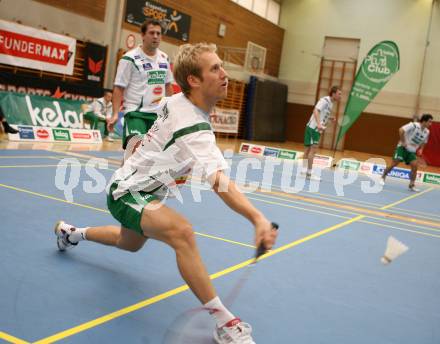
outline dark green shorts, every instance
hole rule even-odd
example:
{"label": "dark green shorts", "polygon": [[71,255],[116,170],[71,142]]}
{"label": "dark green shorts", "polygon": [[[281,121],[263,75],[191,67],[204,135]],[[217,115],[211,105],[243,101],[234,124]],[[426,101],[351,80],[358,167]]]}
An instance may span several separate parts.
{"label": "dark green shorts", "polygon": [[157,113],[146,113],[133,111],[125,114],[124,117],[124,122],[122,142],[125,143],[126,137],[132,134],[141,135],[146,134],[153,124],[157,118]]}
{"label": "dark green shorts", "polygon": [[320,139],[321,135],[317,130],[310,128],[307,124],[304,137],[304,145],[307,146],[315,145],[319,144]]}
{"label": "dark green shorts", "polygon": [[393,157],[394,160],[397,160],[405,162],[407,165],[411,163],[413,161],[417,159],[416,153],[414,152],[409,152],[406,148],[402,146],[398,146],[395,151]]}
{"label": "dark green shorts", "polygon": [[113,217],[119,221],[123,227],[133,230],[143,236],[143,231],[141,227],[141,219],[144,207],[153,200],[157,200],[159,198],[153,194],[141,191],[136,194],[133,194],[129,192],[116,200],[113,197],[112,193],[118,187],[117,182],[113,183],[107,196],[107,205],[109,210]]}

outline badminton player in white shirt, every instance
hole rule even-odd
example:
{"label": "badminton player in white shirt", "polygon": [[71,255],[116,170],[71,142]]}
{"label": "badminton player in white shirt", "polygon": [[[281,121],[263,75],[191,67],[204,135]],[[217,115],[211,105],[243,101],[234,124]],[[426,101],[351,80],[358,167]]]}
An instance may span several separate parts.
{"label": "badminton player in white shirt", "polygon": [[110,212],[122,225],[110,226],[78,228],[60,221],[55,228],[59,250],[64,250],[68,247],[78,245],[78,241],[85,240],[113,246],[130,251],[137,251],[142,247],[148,238],[159,240],[167,244],[175,251],[178,266],[182,277],[199,300],[215,319],[214,340],[220,344],[255,344],[252,338],[250,325],[243,322],[228,310],[217,295],[199,253],[191,224],[186,218],[161,202],[168,192],[176,187],[174,181],[186,176],[191,170],[200,169],[197,175],[207,178],[216,194],[233,210],[247,218],[254,225],[256,246],[270,249],[275,242],[277,234],[272,225],[261,212],[254,207],[246,197],[222,171],[227,168],[227,164],[215,142],[215,137],[209,122],[209,116],[216,102],[226,97],[228,81],[227,75],[217,54],[215,45],[201,43],[194,45],[188,44],[181,46],[175,60],[174,75],[183,92],[162,100],[158,118],[134,153],[114,175],[108,192],[107,201]]}

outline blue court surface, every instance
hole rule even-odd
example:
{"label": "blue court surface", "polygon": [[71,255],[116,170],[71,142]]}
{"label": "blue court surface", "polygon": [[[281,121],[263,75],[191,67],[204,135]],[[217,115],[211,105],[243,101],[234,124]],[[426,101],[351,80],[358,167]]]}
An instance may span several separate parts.
{"label": "blue court surface", "polygon": [[[231,159],[231,178],[245,184],[256,182],[263,188],[247,193],[248,197],[269,219],[280,224],[279,238],[275,248],[253,267],[248,267],[254,252],[252,226],[244,219],[227,208],[216,195],[194,180],[180,189],[184,200],[169,200],[167,204],[182,213],[193,223],[201,253],[220,297],[225,300],[244,275],[251,273],[231,306],[232,312],[252,325],[256,343],[355,344],[436,344],[440,343],[440,188],[421,186],[421,193],[410,193],[405,183],[390,178],[379,193],[365,193],[361,185],[373,184],[368,176],[361,175],[350,186],[339,183],[333,170],[323,170],[321,183],[310,182],[295,176],[284,175],[281,166],[274,166],[273,179],[264,174],[264,167],[244,169],[245,157],[234,155]],[[179,276],[172,249],[159,242],[150,240],[138,253],[130,253],[84,241],[64,254],[57,251],[53,226],[60,218],[79,227],[118,224],[107,211],[104,186],[117,166],[122,152],[81,152],[25,151],[0,151],[0,205],[2,210],[0,250],[0,341],[8,343],[168,343],[169,334],[174,331],[187,331],[189,325],[176,325],[184,312],[200,305]],[[385,267],[380,261],[390,234],[409,246],[409,251]],[[191,325],[192,331],[200,333],[200,339],[191,339],[191,343],[213,343],[210,337],[214,326],[208,316]],[[290,180],[291,186],[296,192],[285,192]],[[189,316],[183,323],[192,323]],[[91,157],[102,159],[90,162]]]}

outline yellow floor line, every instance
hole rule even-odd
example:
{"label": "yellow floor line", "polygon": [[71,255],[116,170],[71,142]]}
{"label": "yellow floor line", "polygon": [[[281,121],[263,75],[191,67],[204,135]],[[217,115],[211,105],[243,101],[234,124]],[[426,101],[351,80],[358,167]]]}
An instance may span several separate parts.
{"label": "yellow floor line", "polygon": [[424,190],[420,192],[419,192],[395,202],[384,206],[379,209],[383,209],[382,210],[388,209],[395,206],[396,205],[400,204],[409,200],[420,196],[433,190],[433,188],[431,187],[429,188]]}
{"label": "yellow floor line", "polygon": [[[183,285],[151,298],[111,313],[69,329],[37,341],[33,344],[48,344],[65,338],[86,330],[97,326],[109,321],[158,302],[167,298],[181,293],[189,289],[187,285]],[[268,258],[268,257],[323,235],[331,232],[363,218],[365,216],[361,215],[325,229],[318,232],[295,241],[271,251],[260,258],[260,260]],[[234,265],[216,273],[210,275],[210,279],[215,279],[235,271],[241,269],[254,262],[254,258],[252,258],[235,265]]]}
{"label": "yellow floor line", "polygon": [[17,344],[28,344],[30,343],[21,339],[8,334],[4,332],[0,331],[0,339],[4,340],[10,343]]}

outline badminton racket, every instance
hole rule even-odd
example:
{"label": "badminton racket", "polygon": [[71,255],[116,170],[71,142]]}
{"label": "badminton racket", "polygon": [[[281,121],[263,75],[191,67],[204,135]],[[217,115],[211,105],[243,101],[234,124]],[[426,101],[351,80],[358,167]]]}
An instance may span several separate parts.
{"label": "badminton racket", "polygon": [[[167,331],[164,338],[163,344],[193,344],[212,343],[212,333],[206,330],[213,327],[213,321],[211,317],[208,313],[210,310],[205,307],[196,307],[198,308],[191,309],[183,313],[175,319]],[[246,266],[244,271],[229,293],[225,298],[224,305],[229,309],[238,296],[248,280],[259,258],[268,251],[263,242],[261,243],[256,250],[252,262]],[[278,230],[279,228],[278,224],[272,222],[272,230]]]}

